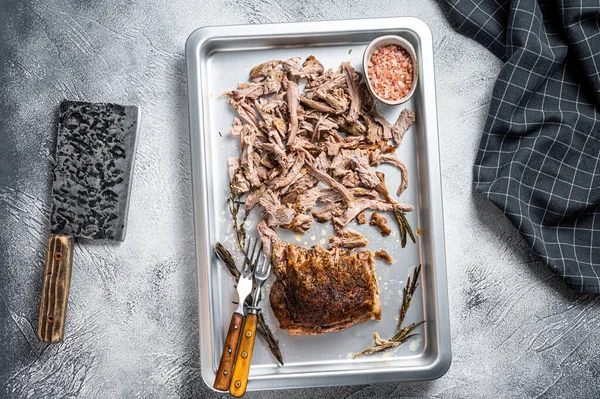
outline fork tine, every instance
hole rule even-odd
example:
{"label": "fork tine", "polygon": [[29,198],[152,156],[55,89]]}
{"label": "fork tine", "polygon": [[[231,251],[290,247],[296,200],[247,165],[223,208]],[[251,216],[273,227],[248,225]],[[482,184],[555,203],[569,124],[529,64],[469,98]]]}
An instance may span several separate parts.
{"label": "fork tine", "polygon": [[246,244],[245,251],[246,257],[245,255],[243,265],[241,271],[242,277],[243,275],[244,277],[248,262],[248,257],[247,255],[250,248],[250,245],[251,237]]}
{"label": "fork tine", "polygon": [[266,253],[262,253],[261,256],[259,265],[256,266],[255,271],[255,275],[256,277],[261,279],[265,279],[268,277],[270,270],[270,263],[268,257]]}
{"label": "fork tine", "polygon": [[263,264],[262,263],[263,257],[260,255],[263,255],[263,246],[261,245],[259,256],[257,260],[257,263],[255,269],[258,274],[260,274],[262,269]]}
{"label": "fork tine", "polygon": [[255,272],[256,271],[256,267],[255,266],[256,260],[255,256],[257,253],[256,251],[258,243],[258,240],[255,239],[252,251],[252,253],[249,258],[249,274],[251,274]]}
{"label": "fork tine", "polygon": [[249,237],[246,249],[246,253],[244,265],[242,272],[243,277],[247,277],[250,275],[252,268],[252,264],[251,266],[252,260],[251,260],[254,256],[254,252],[256,245],[255,245],[251,255],[249,254],[252,244],[252,237]]}
{"label": "fork tine", "polygon": [[247,242],[246,245],[246,254],[250,251],[252,242],[252,237],[249,237]]}
{"label": "fork tine", "polygon": [[260,255],[263,254],[263,244],[261,240],[261,243],[259,251],[257,255],[257,260],[256,258],[255,263],[258,263],[260,260]]}
{"label": "fork tine", "polygon": [[[258,259],[257,258],[259,257],[262,250],[262,242],[258,252],[255,251],[259,243],[259,241],[260,240],[256,239],[254,247],[253,256],[252,254],[251,262],[254,270],[255,268],[256,270],[256,263]],[[254,257],[254,254],[256,253],[256,257]]]}
{"label": "fork tine", "polygon": [[268,276],[270,272],[271,264],[267,256],[267,254],[263,254],[263,269],[261,273]]}
{"label": "fork tine", "polygon": [[265,258],[264,253],[262,257],[261,255],[260,264],[260,274],[264,274],[265,272]]}

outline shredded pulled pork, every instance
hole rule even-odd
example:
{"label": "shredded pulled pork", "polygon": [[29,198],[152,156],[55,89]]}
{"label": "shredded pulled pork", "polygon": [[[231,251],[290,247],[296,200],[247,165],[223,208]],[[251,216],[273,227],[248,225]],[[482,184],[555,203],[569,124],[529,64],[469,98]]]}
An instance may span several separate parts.
{"label": "shredded pulled pork", "polygon": [[337,247],[346,248],[350,249],[355,248],[366,247],[369,241],[361,234],[351,229],[346,229],[338,231],[337,235],[329,238],[330,247],[334,248]]}
{"label": "shredded pulled pork", "polygon": [[367,218],[364,212],[365,211],[361,212],[356,216],[356,218],[357,224],[362,225],[367,223]]}
{"label": "shredded pulled pork", "polygon": [[382,235],[383,236],[387,236],[391,234],[391,230],[390,228],[387,220],[384,216],[377,212],[375,212],[371,215],[370,224],[370,225],[378,227]]}
{"label": "shredded pulled pork", "polygon": [[268,251],[277,239],[277,229],[282,228],[305,234],[316,219],[319,223],[332,222],[337,233],[329,242],[332,247],[354,248],[366,246],[368,241],[361,235],[344,227],[356,218],[358,223],[366,223],[365,210],[410,212],[413,208],[410,204],[402,204],[389,193],[383,174],[372,168],[382,163],[389,163],[400,169],[403,178],[396,192],[398,197],[408,186],[407,168],[394,152],[415,119],[414,112],[404,109],[393,127],[376,111],[373,100],[360,74],[346,61],[338,70],[326,69],[315,57],[310,56],[303,62],[298,56],[287,60],[272,60],[254,67],[250,72],[250,82],[239,83],[238,88],[224,92],[230,105],[237,111],[230,133],[240,141],[240,157],[228,159],[231,188],[235,194],[244,194],[243,200],[247,211],[255,207],[262,207],[262,218],[256,227]]}
{"label": "shredded pulled pork", "polygon": [[391,264],[394,262],[393,258],[384,250],[383,249],[376,251],[374,254],[375,258],[383,260]]}

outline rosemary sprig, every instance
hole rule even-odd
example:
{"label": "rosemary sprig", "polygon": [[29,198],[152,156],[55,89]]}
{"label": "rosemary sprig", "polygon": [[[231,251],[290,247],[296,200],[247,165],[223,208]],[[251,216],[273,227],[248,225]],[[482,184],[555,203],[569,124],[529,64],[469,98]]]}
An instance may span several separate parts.
{"label": "rosemary sprig", "polygon": [[[258,319],[257,330],[267,344],[270,350],[279,363],[283,366],[283,358],[278,343],[278,341],[274,336],[264,318],[262,311],[258,313]],[[235,264],[235,262],[230,252],[219,242],[217,242],[214,249],[217,256],[222,260],[230,274],[235,278],[236,285],[241,275]],[[246,298],[245,305],[250,307],[251,303],[251,299],[250,296]]]}
{"label": "rosemary sprig", "polygon": [[393,340],[386,340],[382,339],[377,332],[373,332],[374,336],[375,343],[373,346],[354,355],[354,359],[361,356],[368,355],[380,352],[389,349],[394,348],[402,344],[412,337],[416,335],[416,334],[406,336],[401,340],[391,341]]}
{"label": "rosemary sprig", "polygon": [[374,332],[374,338],[375,342],[373,346],[366,349],[361,352],[355,354],[353,358],[376,353],[399,346],[418,334],[411,334],[416,328],[426,321],[422,321],[417,323],[413,323],[406,327],[401,327],[414,293],[418,285],[418,279],[422,265],[420,265],[413,270],[412,279],[410,275],[404,288],[403,298],[397,332],[391,339],[387,340],[382,339],[377,332]]}
{"label": "rosemary sprig", "polygon": [[258,319],[257,330],[261,335],[264,339],[273,355],[282,366],[284,365],[283,358],[278,344],[278,340],[274,336],[268,325],[264,319],[263,314],[261,309],[258,315]]}
{"label": "rosemary sprig", "polygon": [[416,323],[412,323],[412,324],[406,327],[400,329],[390,340],[390,341],[397,342],[401,341],[403,342],[409,338],[415,335],[416,334],[410,335],[409,335],[414,329],[424,323],[424,321],[423,321]]}
{"label": "rosemary sprig", "polygon": [[236,282],[238,281],[241,274],[237,268],[234,260],[232,256],[228,250],[218,241],[215,246],[214,250],[216,254],[223,262],[232,276],[233,276]]}
{"label": "rosemary sprig", "polygon": [[395,217],[400,229],[401,243],[401,247],[404,248],[407,242],[407,234],[411,239],[414,244],[416,240],[411,227],[406,217],[405,212],[401,210],[398,206],[394,206],[394,213]]}
{"label": "rosemary sprig", "polygon": [[409,276],[406,284],[403,291],[403,300],[400,312],[400,316],[398,326],[398,331],[400,331],[406,314],[408,310],[414,293],[419,284],[418,279],[421,269],[421,265],[420,265],[413,270],[412,280],[410,276]]}
{"label": "rosemary sprig", "polygon": [[[244,246],[245,246],[246,238],[245,223],[248,216],[248,212],[246,212],[246,208],[242,206],[244,203],[241,199],[242,194],[236,194],[230,182],[230,196],[227,200],[229,211],[232,216],[233,220],[233,225],[236,236],[237,243],[239,248],[244,255],[247,256]],[[240,223],[238,216],[240,209],[243,209],[243,216]]]}

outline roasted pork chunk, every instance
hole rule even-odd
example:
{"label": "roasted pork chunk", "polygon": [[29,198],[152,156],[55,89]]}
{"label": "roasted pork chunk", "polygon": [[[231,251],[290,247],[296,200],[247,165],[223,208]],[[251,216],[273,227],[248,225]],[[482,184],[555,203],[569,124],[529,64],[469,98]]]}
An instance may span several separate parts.
{"label": "roasted pork chunk", "polygon": [[280,327],[292,335],[312,335],[343,330],[355,324],[381,319],[381,310],[377,280],[375,276],[373,254],[369,251],[357,251],[338,248],[327,250],[317,245],[312,248],[288,244],[279,241],[274,244],[273,255],[273,272],[277,278],[271,289],[270,296],[271,305],[275,315],[280,323]]}

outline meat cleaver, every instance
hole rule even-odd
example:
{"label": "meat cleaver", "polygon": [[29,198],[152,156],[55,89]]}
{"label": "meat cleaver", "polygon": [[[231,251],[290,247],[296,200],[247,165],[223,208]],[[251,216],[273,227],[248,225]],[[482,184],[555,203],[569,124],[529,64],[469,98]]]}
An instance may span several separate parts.
{"label": "meat cleaver", "polygon": [[52,197],[51,224],[44,275],[38,326],[39,340],[46,342],[61,342],[64,336],[65,317],[71,276],[73,241],[75,237],[123,241],[125,237],[130,190],[139,124],[139,107],[104,103],[90,103],[65,100],[60,104]]}

